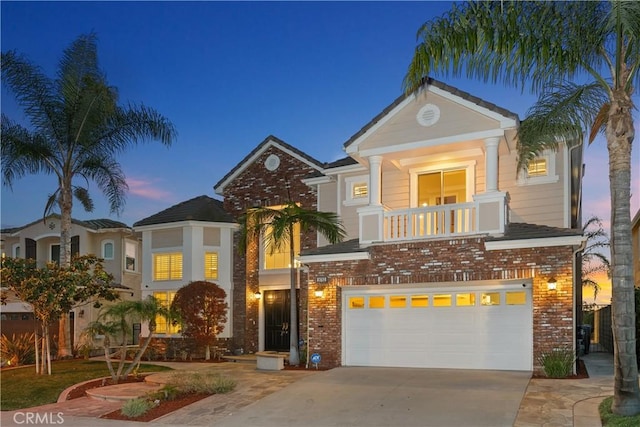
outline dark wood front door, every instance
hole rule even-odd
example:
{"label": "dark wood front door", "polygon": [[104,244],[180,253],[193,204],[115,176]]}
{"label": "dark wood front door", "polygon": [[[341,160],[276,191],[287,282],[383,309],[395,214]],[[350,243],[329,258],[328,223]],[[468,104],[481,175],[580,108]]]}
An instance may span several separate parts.
{"label": "dark wood front door", "polygon": [[289,351],[290,347],[290,290],[271,290],[264,292],[265,339],[265,350],[270,351]]}

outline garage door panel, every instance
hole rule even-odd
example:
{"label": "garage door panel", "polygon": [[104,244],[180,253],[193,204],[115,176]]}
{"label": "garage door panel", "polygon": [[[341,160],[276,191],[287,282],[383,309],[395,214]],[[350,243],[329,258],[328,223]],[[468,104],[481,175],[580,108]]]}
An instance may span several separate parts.
{"label": "garage door panel", "polygon": [[[441,307],[433,306],[433,295],[429,294],[429,306],[411,307],[411,295],[407,294],[407,306],[402,308],[390,308],[390,295],[401,295],[397,289],[386,293],[376,292],[378,302],[385,301],[383,308],[376,308],[350,309],[344,304],[344,340],[345,364],[355,366],[381,366],[524,370],[532,370],[532,314],[530,289],[525,290],[526,296],[510,300],[515,305],[506,305],[505,291],[491,291],[493,296],[500,292],[499,299],[491,301],[491,305],[481,305],[482,292],[461,288],[462,289],[439,294],[452,294],[451,306]],[[464,293],[462,298],[455,298],[456,292]],[[522,289],[516,292],[522,295]]]}

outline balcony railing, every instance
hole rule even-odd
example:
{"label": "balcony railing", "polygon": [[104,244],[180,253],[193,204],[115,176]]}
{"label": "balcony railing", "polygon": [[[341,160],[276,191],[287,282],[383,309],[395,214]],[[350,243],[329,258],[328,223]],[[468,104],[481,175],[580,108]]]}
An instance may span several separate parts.
{"label": "balcony railing", "polygon": [[396,241],[440,237],[459,236],[477,233],[477,203],[471,203],[453,204],[388,211],[384,213],[384,241]]}

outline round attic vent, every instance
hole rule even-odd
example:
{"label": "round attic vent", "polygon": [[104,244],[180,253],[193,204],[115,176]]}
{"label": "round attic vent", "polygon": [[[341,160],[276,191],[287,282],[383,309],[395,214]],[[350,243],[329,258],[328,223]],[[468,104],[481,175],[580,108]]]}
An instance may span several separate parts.
{"label": "round attic vent", "polygon": [[272,171],[276,170],[279,166],[280,162],[280,158],[276,155],[272,154],[267,157],[267,158],[264,163],[267,170]]}
{"label": "round attic vent", "polygon": [[436,105],[432,104],[426,104],[421,108],[417,114],[416,118],[419,124],[423,126],[428,127],[434,125],[439,120],[440,114],[440,109]]}

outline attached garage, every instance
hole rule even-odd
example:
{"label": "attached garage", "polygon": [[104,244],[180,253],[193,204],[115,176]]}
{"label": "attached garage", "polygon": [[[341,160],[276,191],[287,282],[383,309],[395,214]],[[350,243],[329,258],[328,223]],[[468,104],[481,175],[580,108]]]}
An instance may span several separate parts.
{"label": "attached garage", "polygon": [[532,288],[530,280],[506,283],[466,282],[460,287],[460,282],[401,287],[343,287],[343,366],[369,366],[506,370],[520,370],[529,371],[533,369],[532,350],[533,343]]}

